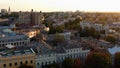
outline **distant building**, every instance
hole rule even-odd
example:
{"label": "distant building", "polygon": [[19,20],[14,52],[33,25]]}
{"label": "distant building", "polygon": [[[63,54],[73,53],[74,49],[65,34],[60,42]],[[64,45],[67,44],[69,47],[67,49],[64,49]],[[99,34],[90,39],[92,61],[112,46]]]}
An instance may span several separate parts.
{"label": "distant building", "polygon": [[27,24],[36,25],[40,25],[44,19],[44,17],[41,11],[39,12],[33,12],[33,8],[31,11],[32,12],[24,12],[20,11],[19,14],[18,20],[19,24]]}
{"label": "distant building", "polygon": [[30,12],[21,12],[20,10],[18,20],[19,25],[20,24],[30,24],[31,22],[30,16],[31,16]]}
{"label": "distant building", "polygon": [[104,30],[108,30],[108,28],[107,27],[102,25],[102,24],[93,23],[84,21],[83,21],[79,23],[81,24],[80,25],[82,28],[83,29],[87,26],[88,27],[92,27],[98,31]]}
{"label": "distant building", "polygon": [[1,9],[1,13],[2,15],[6,15],[7,13],[7,9]]}
{"label": "distant building", "polygon": [[10,15],[11,13],[10,6],[7,11],[7,9],[1,9],[1,13],[2,15],[6,15],[6,14]]}

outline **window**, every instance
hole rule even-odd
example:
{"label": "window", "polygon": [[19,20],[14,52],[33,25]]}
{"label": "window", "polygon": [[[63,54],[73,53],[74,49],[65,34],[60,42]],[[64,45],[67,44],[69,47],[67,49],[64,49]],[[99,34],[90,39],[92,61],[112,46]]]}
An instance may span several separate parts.
{"label": "window", "polygon": [[15,62],[15,66],[17,66],[17,62]]}
{"label": "window", "polygon": [[11,68],[12,64],[12,63],[10,63],[9,65]]}
{"label": "window", "polygon": [[37,63],[37,66],[39,66],[39,63]]}
{"label": "window", "polygon": [[51,64],[51,61],[49,61],[49,64]]}
{"label": "window", "polygon": [[32,59],[30,62],[31,63],[33,63]]}
{"label": "window", "polygon": [[46,60],[45,65],[47,65],[47,61]]}
{"label": "window", "polygon": [[42,66],[44,64],[42,61]]}
{"label": "window", "polygon": [[5,67],[6,67],[6,64],[2,65]]}
{"label": "window", "polygon": [[21,60],[20,65],[22,65],[22,61]]}
{"label": "window", "polygon": [[4,44],[1,45],[4,47]]}
{"label": "window", "polygon": [[29,61],[25,61],[25,64],[29,63],[27,62]]}

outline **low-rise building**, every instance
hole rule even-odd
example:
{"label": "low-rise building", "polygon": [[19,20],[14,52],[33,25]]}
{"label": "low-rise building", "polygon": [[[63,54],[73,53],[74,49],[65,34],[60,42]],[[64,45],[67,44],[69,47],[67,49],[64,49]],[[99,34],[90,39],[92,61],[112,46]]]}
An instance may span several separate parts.
{"label": "low-rise building", "polygon": [[25,65],[32,66],[34,68],[35,68],[35,53],[32,48],[31,49],[19,50],[13,50],[15,51],[11,50],[8,50],[8,49],[0,52],[0,68],[17,68],[21,66],[21,65]]}
{"label": "low-rise building", "polygon": [[89,22],[84,21],[80,22],[80,26],[82,27],[83,30],[86,26],[88,27],[92,27],[98,31],[104,30],[108,30],[107,26],[102,26],[104,25],[100,24]]}
{"label": "low-rise building", "polygon": [[[56,63],[62,63],[65,59],[66,58],[74,58],[72,59],[80,58],[84,63],[85,58],[86,58],[90,51],[89,49],[84,49],[78,44],[70,44],[73,42],[70,42],[65,44],[69,44],[65,46],[60,45],[62,46],[59,46],[55,47],[55,48],[49,45],[39,44],[39,46],[37,48],[38,53],[36,57],[36,68],[41,68],[45,66],[46,65],[47,65],[51,64],[55,62]],[[49,48],[50,47],[52,48]]]}
{"label": "low-rise building", "polygon": [[36,49],[37,49],[38,52],[35,60],[36,60],[36,68],[41,68],[46,65],[51,64],[55,62],[56,62],[56,53],[52,50],[50,46],[44,43],[36,43],[39,44]]}
{"label": "low-rise building", "polygon": [[9,44],[13,45],[17,47],[18,46],[24,46],[30,43],[30,39],[25,35],[21,34],[17,34],[8,30],[3,30],[5,31],[1,31],[0,34],[0,48],[4,48],[5,46],[5,45]]}

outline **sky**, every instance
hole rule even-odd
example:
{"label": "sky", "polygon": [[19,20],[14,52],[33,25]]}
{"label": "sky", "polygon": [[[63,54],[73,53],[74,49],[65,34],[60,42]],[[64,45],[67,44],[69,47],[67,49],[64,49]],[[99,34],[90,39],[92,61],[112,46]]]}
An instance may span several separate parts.
{"label": "sky", "polygon": [[0,9],[8,9],[9,5],[11,9],[11,11],[31,11],[29,10],[34,9],[36,11],[50,12],[55,11],[75,11],[77,10],[82,11],[87,11],[102,12],[120,12],[120,0],[0,0]]}

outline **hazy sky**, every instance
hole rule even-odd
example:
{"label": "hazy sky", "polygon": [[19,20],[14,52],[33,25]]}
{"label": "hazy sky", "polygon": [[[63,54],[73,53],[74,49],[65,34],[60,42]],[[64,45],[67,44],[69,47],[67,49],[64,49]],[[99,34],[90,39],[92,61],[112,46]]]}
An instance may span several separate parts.
{"label": "hazy sky", "polygon": [[10,6],[12,11],[21,11],[19,10],[24,11],[31,11],[29,10],[33,9],[37,11],[44,11],[42,12],[47,11],[74,11],[78,10],[83,11],[109,11],[116,12],[120,12],[120,0],[0,0],[0,9],[4,9],[2,8],[8,9],[9,5]]}

